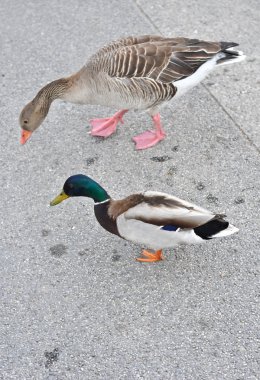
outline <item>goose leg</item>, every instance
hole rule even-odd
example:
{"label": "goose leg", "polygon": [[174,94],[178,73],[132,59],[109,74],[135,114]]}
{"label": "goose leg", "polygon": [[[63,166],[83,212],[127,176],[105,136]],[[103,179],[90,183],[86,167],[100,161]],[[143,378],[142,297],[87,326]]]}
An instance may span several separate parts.
{"label": "goose leg", "polygon": [[137,150],[141,149],[145,149],[153,146],[157,144],[157,143],[165,138],[165,134],[162,128],[161,122],[160,119],[160,114],[158,113],[152,117],[154,123],[155,129],[154,131],[146,131],[143,133],[137,136],[133,137],[133,139],[136,144],[136,148]]}
{"label": "goose leg", "polygon": [[163,253],[162,255],[162,250],[159,250],[154,253],[150,253],[149,251],[143,249],[142,254],[144,257],[137,258],[136,260],[140,262],[154,262],[163,260],[164,258]]}
{"label": "goose leg", "polygon": [[89,121],[92,128],[90,132],[89,133],[94,136],[108,137],[109,136],[116,131],[117,124],[120,122],[123,124],[123,115],[129,110],[121,110],[113,115],[112,117],[108,118],[92,119]]}

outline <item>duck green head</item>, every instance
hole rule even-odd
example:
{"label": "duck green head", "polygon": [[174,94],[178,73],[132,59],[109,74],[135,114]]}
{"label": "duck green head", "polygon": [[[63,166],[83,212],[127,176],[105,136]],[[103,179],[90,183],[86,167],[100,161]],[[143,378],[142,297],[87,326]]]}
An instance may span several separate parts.
{"label": "duck green head", "polygon": [[83,196],[88,197],[93,199],[95,203],[102,202],[110,198],[107,192],[96,182],[89,177],[81,174],[77,174],[72,176],[67,179],[60,194],[54,199],[50,203],[51,206],[57,205],[66,199],[70,197]]}

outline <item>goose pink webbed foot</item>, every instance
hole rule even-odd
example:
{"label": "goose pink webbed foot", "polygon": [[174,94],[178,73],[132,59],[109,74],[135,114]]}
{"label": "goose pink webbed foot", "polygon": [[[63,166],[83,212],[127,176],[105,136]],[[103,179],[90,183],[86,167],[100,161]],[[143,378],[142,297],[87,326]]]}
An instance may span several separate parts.
{"label": "goose pink webbed foot", "polygon": [[137,150],[144,149],[151,147],[157,144],[157,143],[165,138],[165,134],[162,128],[161,122],[160,119],[160,114],[157,114],[152,117],[155,126],[155,130],[153,131],[146,131],[143,133],[137,136],[133,137],[133,140],[136,144],[136,148]]}
{"label": "goose pink webbed foot", "polygon": [[92,128],[90,132],[89,132],[92,136],[96,136],[107,137],[114,133],[119,122],[124,123],[123,118],[124,114],[129,111],[127,110],[121,110],[113,115],[112,117],[108,118],[91,119],[89,122]]}

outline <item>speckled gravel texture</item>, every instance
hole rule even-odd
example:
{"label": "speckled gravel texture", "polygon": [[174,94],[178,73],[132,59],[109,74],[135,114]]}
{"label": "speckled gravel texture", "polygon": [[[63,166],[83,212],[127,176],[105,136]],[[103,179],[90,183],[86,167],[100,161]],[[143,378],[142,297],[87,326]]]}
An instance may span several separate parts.
{"label": "speckled gravel texture", "polygon": [[[0,379],[73,380],[145,379],[150,380],[259,380],[259,308],[257,288],[259,281],[259,150],[260,146],[259,113],[259,0],[220,0],[216,2],[188,0],[128,1],[39,0],[29,1],[0,0],[1,53],[0,57],[1,115],[1,266]],[[169,105],[161,112],[167,139],[152,149],[136,152],[131,137],[149,128],[151,124],[147,115],[131,112],[125,116],[125,122],[112,137],[105,140],[88,135],[90,118],[111,115],[115,111],[96,106],[80,106],[58,102],[54,103],[46,120],[25,146],[20,146],[18,118],[21,108],[48,82],[78,70],[95,50],[111,40],[128,34],[160,33],[167,35],[182,35],[207,39],[238,41],[249,58],[245,62],[220,68],[176,104]],[[225,212],[233,224],[240,228],[239,233],[229,238],[211,241],[201,246],[187,246],[165,251],[166,261],[147,265],[134,261],[142,248],[107,233],[98,224],[93,216],[93,203],[87,199],[71,199],[51,209],[48,202],[58,193],[67,177],[77,173],[88,174],[102,184],[115,199],[140,190],[149,189],[167,192],[195,202],[216,212]]]}

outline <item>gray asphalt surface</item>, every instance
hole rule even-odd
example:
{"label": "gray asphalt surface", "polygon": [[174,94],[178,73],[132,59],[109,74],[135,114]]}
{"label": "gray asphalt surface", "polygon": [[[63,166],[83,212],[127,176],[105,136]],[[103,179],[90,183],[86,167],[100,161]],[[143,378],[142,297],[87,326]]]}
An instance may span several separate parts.
{"label": "gray asphalt surface", "polygon": [[[145,379],[210,380],[214,379],[259,380],[259,308],[257,288],[259,281],[259,152],[260,146],[259,123],[259,2],[255,0],[211,1],[115,1],[14,1],[2,0],[0,4],[1,30],[1,99],[1,265],[0,379],[60,379]],[[247,61],[218,69],[199,86],[181,99],[178,105],[165,108],[161,114],[168,138],[152,149],[136,153],[131,137],[149,128],[151,122],[147,116],[131,112],[125,116],[125,124],[107,141],[89,137],[88,119],[110,115],[115,111],[95,106],[78,106],[61,102],[54,103],[45,122],[24,147],[19,145],[20,132],[17,120],[21,109],[45,83],[78,70],[95,50],[110,40],[130,34],[159,33],[167,35],[181,35],[206,39],[237,41],[248,56]],[[139,190],[151,189],[172,193],[219,212],[226,212],[230,221],[241,229],[238,234],[200,246],[181,247],[166,252],[167,259],[160,263],[144,265],[133,260],[140,254],[140,247],[106,233],[94,219],[92,201],[85,199],[72,199],[51,209],[48,202],[58,193],[67,177],[76,173],[85,173],[97,180],[117,199]]]}

